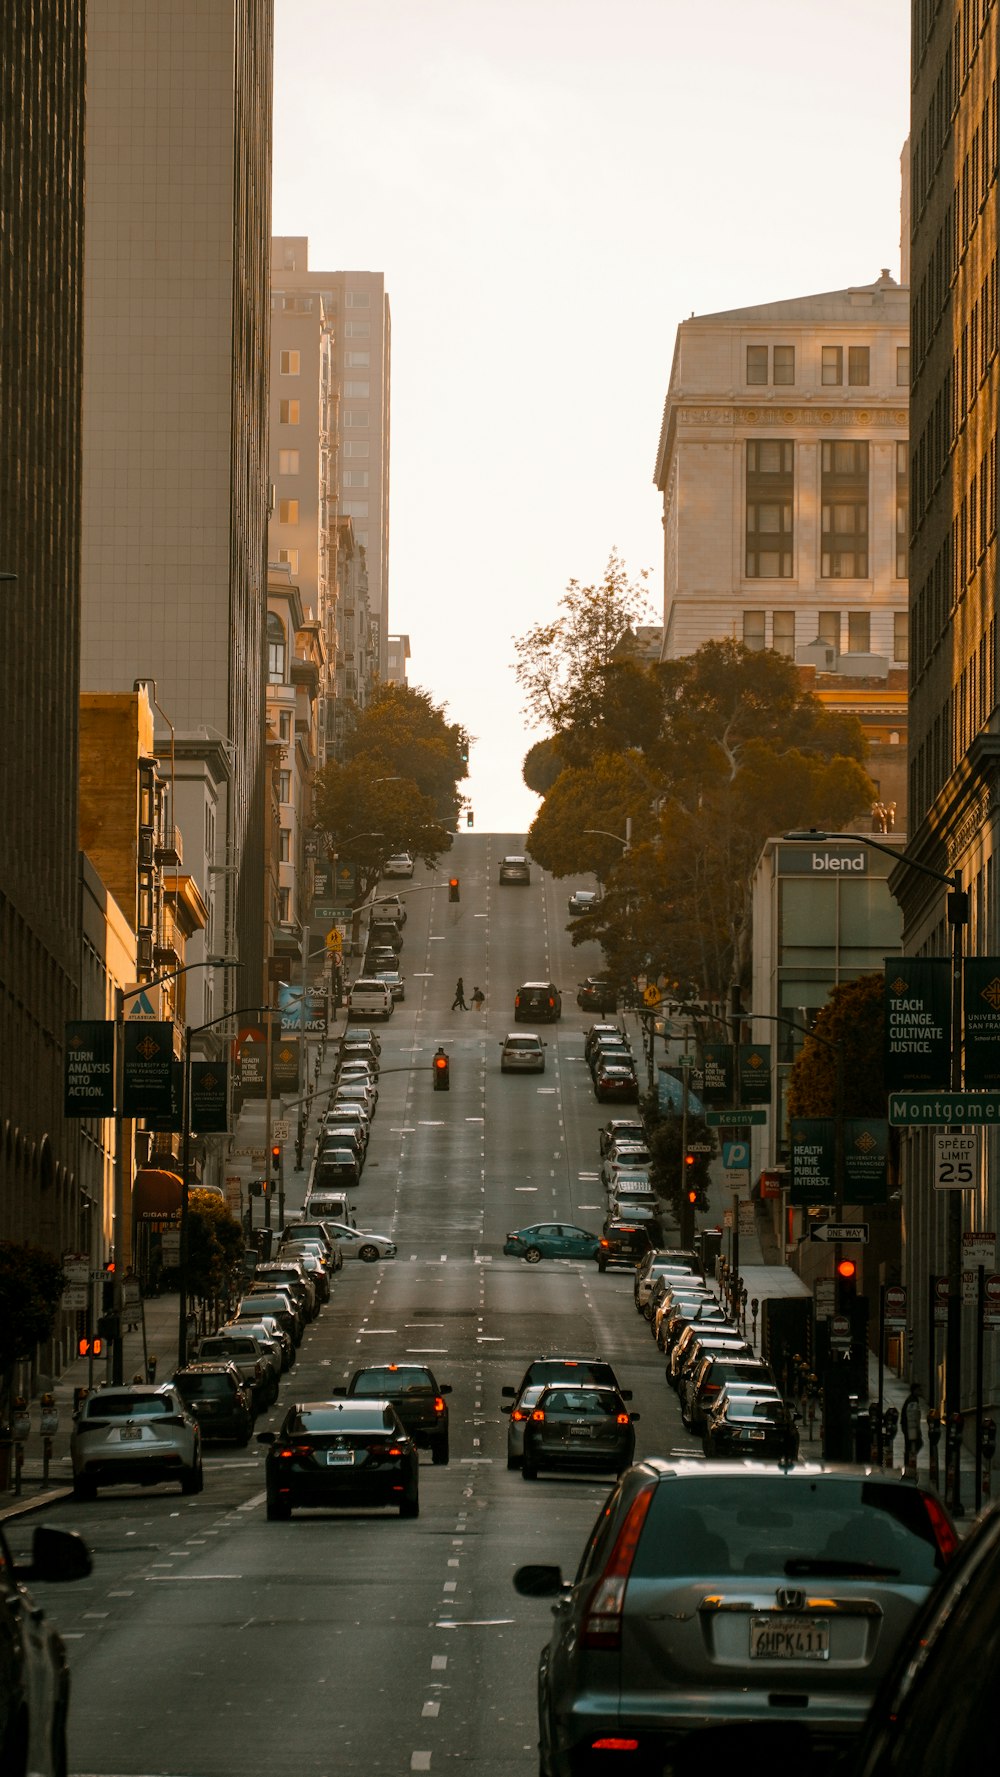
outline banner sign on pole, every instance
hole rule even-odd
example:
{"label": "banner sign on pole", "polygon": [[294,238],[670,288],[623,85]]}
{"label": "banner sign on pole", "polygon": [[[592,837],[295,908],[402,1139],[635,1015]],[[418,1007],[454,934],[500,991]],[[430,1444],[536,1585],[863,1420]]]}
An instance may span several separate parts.
{"label": "banner sign on pole", "polygon": [[173,1105],[173,1024],[165,1021],[141,1022],[124,1025],[124,1078],[122,1112],[124,1116],[170,1117]]}
{"label": "banner sign on pole", "polygon": [[790,1125],[791,1179],[789,1201],[794,1206],[831,1205],[836,1197],[834,1172],[835,1162],[834,1122],[832,1118],[791,1118]]}
{"label": "banner sign on pole", "polygon": [[[302,987],[282,983],[279,988],[278,999],[281,1012],[281,1034],[297,1034],[302,1027],[307,1034],[325,1034],[327,1029],[327,998],[325,990],[310,990],[304,995]],[[303,1005],[306,1014],[303,1027]]]}
{"label": "banner sign on pole", "polygon": [[111,1117],[114,1113],[114,1022],[103,1020],[72,1020],[65,1025],[64,1112],[65,1116]]}
{"label": "banner sign on pole", "polygon": [[964,965],[964,1079],[968,1089],[1000,1088],[1000,958],[968,958]]}
{"label": "banner sign on pole", "polygon": [[191,1130],[200,1134],[227,1132],[228,1127],[227,1067],[225,1061],[198,1061],[190,1063],[191,1114]]}
{"label": "banner sign on pole", "polygon": [[844,1202],[854,1205],[885,1204],[888,1199],[888,1122],[884,1119],[846,1118],[844,1122],[845,1175],[844,1182]]}
{"label": "banner sign on pole", "polygon": [[739,1063],[740,1101],[744,1104],[769,1104],[771,1100],[771,1044],[740,1044],[738,1053]]}
{"label": "banner sign on pole", "polygon": [[729,1044],[705,1044],[702,1049],[702,1086],[700,1095],[703,1103],[710,1105],[732,1105],[734,1095],[734,1063],[733,1046]]}
{"label": "banner sign on pole", "polygon": [[886,1025],[885,1080],[889,1093],[918,1088],[944,1088],[949,1084],[951,1065],[951,1015],[952,963],[946,958],[921,958],[897,957],[885,961]]}

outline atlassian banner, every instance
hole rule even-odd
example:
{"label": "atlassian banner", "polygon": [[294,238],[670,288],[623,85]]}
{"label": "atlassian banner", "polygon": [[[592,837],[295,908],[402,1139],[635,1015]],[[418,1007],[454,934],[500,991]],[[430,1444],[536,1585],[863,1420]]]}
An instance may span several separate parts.
{"label": "atlassian banner", "polygon": [[943,1089],[949,1085],[951,1074],[951,1013],[952,965],[948,958],[920,958],[898,957],[885,961],[885,1084],[888,1093],[917,1089]]}
{"label": "atlassian banner", "polygon": [[1000,1085],[1000,958],[969,958],[964,964],[964,1015],[965,1067],[964,1084],[967,1089],[997,1089]]}

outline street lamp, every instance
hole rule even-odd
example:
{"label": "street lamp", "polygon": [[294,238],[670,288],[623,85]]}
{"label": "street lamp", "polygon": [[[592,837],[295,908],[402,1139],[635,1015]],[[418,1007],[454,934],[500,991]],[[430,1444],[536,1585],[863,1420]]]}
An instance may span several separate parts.
{"label": "street lamp", "polygon": [[581,831],[585,834],[595,836],[603,836],[617,841],[623,848],[625,854],[631,849],[632,824],[632,817],[626,817],[626,832],[624,838],[608,830],[600,829],[585,829]]}
{"label": "street lamp", "polygon": [[[820,842],[830,840],[848,840],[879,851],[945,886],[949,892],[946,899],[947,922],[952,928],[952,1027],[949,1086],[954,1094],[962,1091],[961,1038],[963,999],[963,933],[969,922],[969,903],[959,867],[950,876],[910,856],[906,851],[865,834],[836,832],[809,829],[785,833],[784,838],[790,841]],[[946,1424],[961,1411],[961,1371],[962,1209],[961,1192],[949,1192],[947,1235],[948,1302],[945,1377],[945,1406]],[[962,1513],[959,1454],[956,1443],[954,1460],[952,1510],[957,1515]],[[932,1325],[928,1337],[934,1339]]]}
{"label": "street lamp", "polygon": [[268,1009],[255,1006],[228,1011],[197,1027],[185,1026],[184,1041],[182,1107],[182,1153],[181,1168],[182,1178],[179,1267],[178,1363],[182,1367],[187,1361],[187,1305],[188,1301],[187,1278],[189,1222],[189,1186],[191,1118],[191,1045],[194,1037],[232,1019],[245,1015],[264,1016]]}

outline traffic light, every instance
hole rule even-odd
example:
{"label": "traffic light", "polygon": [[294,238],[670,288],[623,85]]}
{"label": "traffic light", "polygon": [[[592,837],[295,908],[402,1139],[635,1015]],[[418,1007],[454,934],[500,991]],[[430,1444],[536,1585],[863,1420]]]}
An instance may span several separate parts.
{"label": "traffic light", "polygon": [[697,1157],[694,1153],[686,1152],[684,1157],[685,1175],[684,1193],[686,1202],[690,1205],[697,1207],[701,1193],[694,1181],[694,1169],[697,1164]]}
{"label": "traffic light", "polygon": [[435,1091],[450,1091],[450,1062],[447,1054],[440,1046],[433,1057],[433,1087]]}
{"label": "traffic light", "polygon": [[457,902],[460,900],[460,884],[458,876],[449,879],[449,902]]}
{"label": "traffic light", "polygon": [[268,1179],[265,1177],[249,1181],[248,1193],[251,1197],[258,1196],[267,1195],[268,1187]]}
{"label": "traffic light", "polygon": [[87,1335],[81,1335],[78,1340],[78,1356],[83,1357],[101,1355],[103,1344],[100,1337],[92,1338]]}
{"label": "traffic light", "polygon": [[273,1144],[271,1148],[271,1163],[272,1173],[276,1179],[280,1176],[282,1164],[282,1149],[280,1144]]}
{"label": "traffic light", "polygon": [[837,1312],[848,1312],[857,1299],[857,1263],[853,1259],[843,1258],[837,1261],[835,1269]]}
{"label": "traffic light", "polygon": [[470,808],[466,815],[466,819],[467,827],[470,828],[474,826],[474,813]]}
{"label": "traffic light", "polygon": [[102,1310],[105,1315],[114,1312],[115,1302],[115,1260],[108,1260],[104,1266],[102,1280]]}

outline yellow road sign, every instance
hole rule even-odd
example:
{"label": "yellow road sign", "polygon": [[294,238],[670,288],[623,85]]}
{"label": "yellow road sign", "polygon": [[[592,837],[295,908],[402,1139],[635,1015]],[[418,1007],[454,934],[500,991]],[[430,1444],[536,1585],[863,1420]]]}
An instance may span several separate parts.
{"label": "yellow road sign", "polygon": [[333,928],[326,934],[325,945],[328,950],[334,953],[341,953],[343,942],[341,931],[337,928]]}
{"label": "yellow road sign", "polygon": [[647,1006],[654,1007],[660,1003],[662,997],[659,989],[654,984],[650,984],[643,990],[643,998],[644,1002]]}

